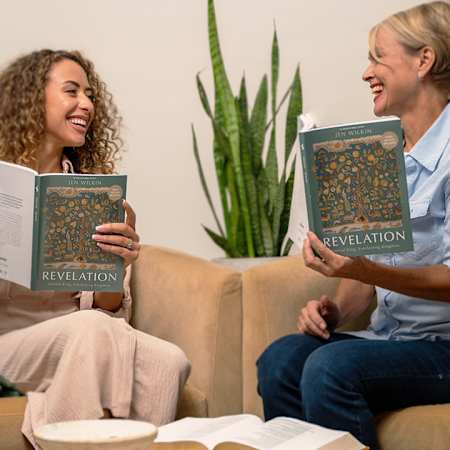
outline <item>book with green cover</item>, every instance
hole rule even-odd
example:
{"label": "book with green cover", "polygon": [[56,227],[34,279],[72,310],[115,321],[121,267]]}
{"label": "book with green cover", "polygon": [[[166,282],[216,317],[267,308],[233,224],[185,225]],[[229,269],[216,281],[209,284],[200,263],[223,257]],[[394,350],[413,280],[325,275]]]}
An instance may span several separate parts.
{"label": "book with green cover", "polygon": [[400,252],[413,250],[413,245],[403,151],[403,135],[399,119],[388,118],[379,120],[312,129],[299,133],[300,143],[301,163],[304,183],[303,216],[301,220],[305,230],[312,230],[331,249],[339,254],[350,256]]}
{"label": "book with green cover", "polygon": [[22,166],[0,161],[0,278],[22,285],[33,290],[76,291],[84,290],[95,291],[121,291],[123,286],[123,259],[101,250],[92,238],[97,225],[108,223],[123,222],[124,218],[123,200],[126,195],[126,175],[45,174],[39,175],[36,171]]}

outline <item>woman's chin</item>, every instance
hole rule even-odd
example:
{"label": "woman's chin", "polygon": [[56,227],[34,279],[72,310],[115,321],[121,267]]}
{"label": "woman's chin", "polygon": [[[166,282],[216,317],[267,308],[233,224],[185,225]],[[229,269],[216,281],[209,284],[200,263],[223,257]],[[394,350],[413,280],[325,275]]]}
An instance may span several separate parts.
{"label": "woman's chin", "polygon": [[81,147],[85,144],[85,140],[84,138],[82,139],[72,140],[67,142],[64,147],[71,147],[76,149],[77,148]]}
{"label": "woman's chin", "polygon": [[390,115],[390,114],[385,105],[380,102],[379,104],[375,103],[373,110],[375,116],[380,117]]}

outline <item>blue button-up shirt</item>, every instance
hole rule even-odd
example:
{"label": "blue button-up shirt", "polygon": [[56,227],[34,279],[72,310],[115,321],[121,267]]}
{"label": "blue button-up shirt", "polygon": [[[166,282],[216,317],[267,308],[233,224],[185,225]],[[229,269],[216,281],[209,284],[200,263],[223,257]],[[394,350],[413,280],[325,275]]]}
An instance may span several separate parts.
{"label": "blue button-up shirt", "polygon": [[[405,154],[405,162],[414,246],[414,251],[394,254],[373,255],[369,257],[372,261],[396,267],[418,267],[439,264],[450,266],[450,103],[434,123],[408,153]],[[378,305],[372,316],[368,330],[351,334],[369,338],[402,340],[423,339],[431,340],[442,339],[450,340],[450,303],[408,296],[376,286]]]}

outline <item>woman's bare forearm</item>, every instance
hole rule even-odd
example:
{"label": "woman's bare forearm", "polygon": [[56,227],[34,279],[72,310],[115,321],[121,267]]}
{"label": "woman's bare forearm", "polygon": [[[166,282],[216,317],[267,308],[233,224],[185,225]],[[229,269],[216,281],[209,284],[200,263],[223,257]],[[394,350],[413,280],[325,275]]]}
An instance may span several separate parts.
{"label": "woman's bare forearm", "polygon": [[340,317],[338,325],[339,327],[348,321],[356,318],[363,314],[369,306],[373,298],[375,292],[374,290],[374,286],[352,279],[341,279],[336,292],[334,300],[339,307]]}
{"label": "woman's bare forearm", "polygon": [[359,281],[372,284],[395,292],[414,297],[450,302],[450,271],[449,267],[443,264],[421,267],[410,268],[400,267],[394,267],[370,261],[369,259],[364,258],[356,276]]}

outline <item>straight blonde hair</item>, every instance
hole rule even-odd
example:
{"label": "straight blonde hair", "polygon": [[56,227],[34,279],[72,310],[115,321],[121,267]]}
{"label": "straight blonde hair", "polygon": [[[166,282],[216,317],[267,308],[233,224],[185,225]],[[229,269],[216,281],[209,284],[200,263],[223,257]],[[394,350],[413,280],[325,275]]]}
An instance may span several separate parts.
{"label": "straight blonde hair", "polygon": [[433,1],[433,2],[421,4],[415,7],[394,14],[385,19],[371,29],[369,35],[369,46],[372,57],[377,60],[378,57],[375,43],[378,30],[382,27],[387,27],[397,35],[399,43],[404,47],[406,51],[412,54],[426,46],[433,48],[436,56],[435,62],[428,75],[438,88],[444,90],[449,96],[450,92],[450,4],[446,1]]}

